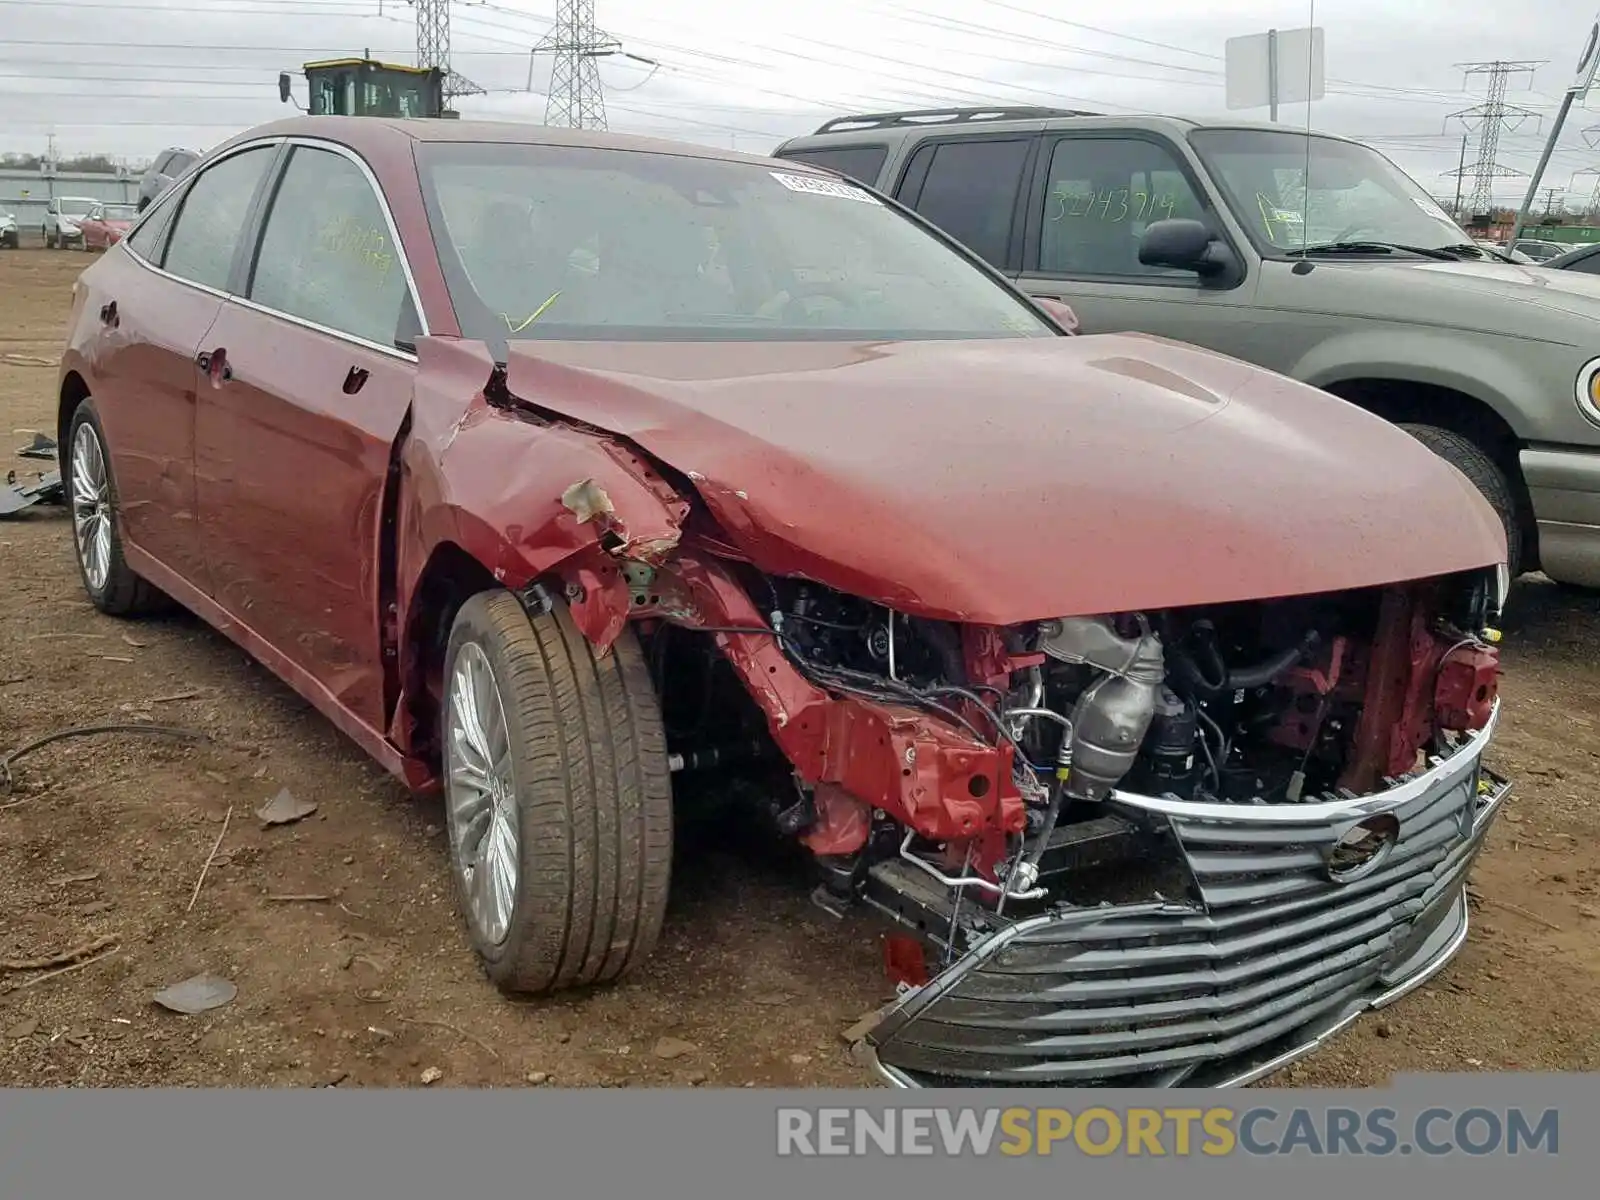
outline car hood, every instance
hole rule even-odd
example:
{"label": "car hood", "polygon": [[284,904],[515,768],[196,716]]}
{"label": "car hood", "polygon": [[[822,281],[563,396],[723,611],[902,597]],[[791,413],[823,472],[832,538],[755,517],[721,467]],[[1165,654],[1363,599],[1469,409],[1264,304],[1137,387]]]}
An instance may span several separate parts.
{"label": "car hood", "polygon": [[[1340,261],[1316,259],[1316,271],[1336,270],[1342,280],[1364,279],[1366,285],[1359,288],[1359,303],[1362,316],[1405,323],[1445,324],[1475,331],[1587,346],[1594,342],[1594,321],[1600,321],[1600,277],[1528,264],[1485,261]],[[1320,308],[1325,299],[1306,297],[1310,309]]]}
{"label": "car hood", "polygon": [[1063,338],[886,343],[638,343],[512,342],[507,359],[507,387],[523,401],[626,437],[691,480],[728,537],[764,571],[804,576],[915,614],[996,624],[1064,615],[1221,602],[1369,586],[1491,565],[1505,558],[1505,540],[1495,515],[1467,479],[1402,431],[1337,398],[1246,363],[1163,339],[1126,334]]}

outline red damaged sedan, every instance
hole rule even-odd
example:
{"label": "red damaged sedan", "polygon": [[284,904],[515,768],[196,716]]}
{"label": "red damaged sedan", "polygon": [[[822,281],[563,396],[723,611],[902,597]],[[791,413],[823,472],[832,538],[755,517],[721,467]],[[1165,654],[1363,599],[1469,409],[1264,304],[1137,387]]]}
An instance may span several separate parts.
{"label": "red damaged sedan", "polygon": [[674,144],[527,126],[313,117],[253,129],[213,151],[80,278],[60,380],[59,427],[83,586],[101,611],[130,615],[174,599],[239,643],[414,789],[443,791],[459,903],[475,952],[501,989],[535,993],[620,979],[656,946],[669,886],[675,808],[706,796],[749,806],[810,851],[824,908],[883,919],[921,948],[893,956],[907,986],[858,1049],[893,1084],[1221,1085],[1260,1077],[1437,972],[1466,938],[1465,876],[1510,786],[1481,761],[1499,713],[1498,615],[1507,585],[1502,527],[1470,482],[1405,433],[1341,400],[1245,363],[1155,337],[1083,335],[912,214],[820,168]]}

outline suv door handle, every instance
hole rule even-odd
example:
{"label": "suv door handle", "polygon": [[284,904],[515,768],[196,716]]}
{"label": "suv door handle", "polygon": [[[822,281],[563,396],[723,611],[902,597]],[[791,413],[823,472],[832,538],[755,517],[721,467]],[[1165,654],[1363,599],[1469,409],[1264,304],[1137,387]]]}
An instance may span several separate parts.
{"label": "suv door handle", "polygon": [[208,375],[214,385],[231,380],[233,374],[224,348],[219,348],[213,351],[202,351],[196,355],[195,364],[200,370]]}
{"label": "suv door handle", "polygon": [[110,300],[99,309],[99,317],[102,324],[114,328],[118,325],[118,312],[115,300]]}

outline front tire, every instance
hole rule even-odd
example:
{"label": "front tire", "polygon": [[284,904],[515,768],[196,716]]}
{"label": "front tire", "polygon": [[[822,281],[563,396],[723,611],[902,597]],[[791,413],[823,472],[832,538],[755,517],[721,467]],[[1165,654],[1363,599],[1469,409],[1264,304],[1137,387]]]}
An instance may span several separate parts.
{"label": "front tire", "polygon": [[669,887],[673,833],[670,778],[660,712],[642,652],[630,629],[600,658],[563,608],[531,619],[515,595],[497,590],[470,598],[454,621],[446,656],[441,735],[452,873],[472,944],[490,978],[504,992],[538,994],[621,979],[647,957],[659,939]]}
{"label": "front tire", "polygon": [[1523,535],[1519,511],[1511,485],[1504,472],[1489,454],[1467,437],[1442,427],[1416,423],[1402,423],[1398,426],[1463,473],[1489,503],[1502,523],[1506,537],[1510,577],[1515,580],[1521,572]]}
{"label": "front tire", "polygon": [[83,401],[74,412],[68,435],[68,450],[63,459],[63,478],[71,509],[74,547],[84,590],[97,609],[109,615],[131,616],[159,609],[163,595],[130,568],[124,558],[119,501],[105,436],[91,399]]}

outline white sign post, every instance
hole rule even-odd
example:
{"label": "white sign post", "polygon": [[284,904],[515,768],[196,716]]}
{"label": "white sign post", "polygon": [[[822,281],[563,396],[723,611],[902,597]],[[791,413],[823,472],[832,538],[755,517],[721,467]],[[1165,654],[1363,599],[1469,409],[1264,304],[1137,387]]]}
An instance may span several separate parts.
{"label": "white sign post", "polygon": [[1269,30],[1264,33],[1228,39],[1225,45],[1226,106],[1230,110],[1268,107],[1271,121],[1278,120],[1278,105],[1308,102],[1323,99],[1325,92],[1325,50],[1324,31],[1320,26],[1286,30]]}

